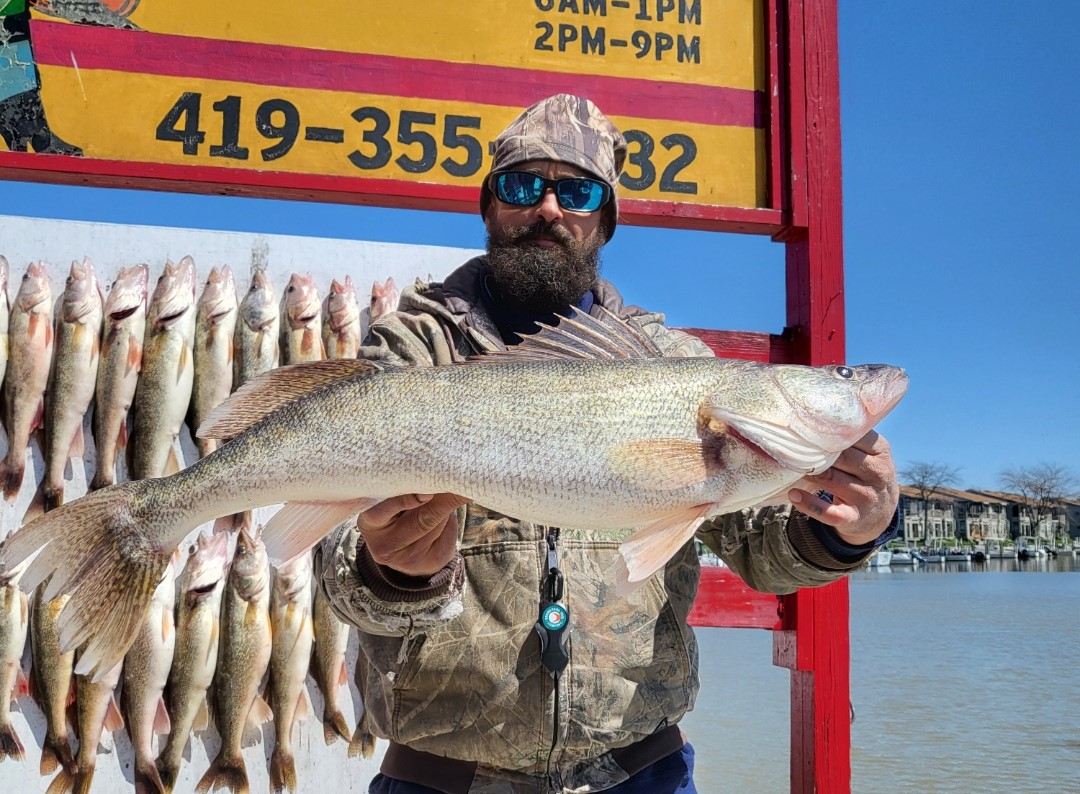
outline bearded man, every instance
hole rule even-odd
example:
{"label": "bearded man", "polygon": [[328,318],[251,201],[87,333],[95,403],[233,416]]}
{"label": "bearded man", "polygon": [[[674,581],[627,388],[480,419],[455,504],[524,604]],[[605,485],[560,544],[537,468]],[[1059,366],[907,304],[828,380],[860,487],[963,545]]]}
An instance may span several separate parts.
{"label": "bearded man", "polygon": [[[619,597],[607,580],[624,533],[541,526],[502,515],[452,494],[416,494],[389,499],[362,513],[358,526],[342,525],[317,553],[317,577],[336,614],[361,630],[357,680],[364,700],[366,728],[391,742],[371,794],[499,794],[606,791],[621,794],[694,793],[693,749],[677,727],[699,691],[697,645],[686,620],[696,593],[699,571],[694,544],[689,543],[636,593]],[[599,253],[617,226],[617,183],[626,155],[626,141],[613,124],[588,99],[558,94],[525,110],[496,140],[492,169],[482,184],[480,209],[488,230],[487,254],[466,263],[442,282],[406,288],[398,310],[372,325],[362,356],[391,363],[418,366],[441,365],[519,344],[523,338],[576,312],[601,314],[601,307],[647,335],[668,356],[712,356],[700,339],[664,327],[664,315],[625,305],[613,286],[599,277]],[[754,588],[779,594],[831,582],[862,566],[874,549],[896,533],[898,488],[888,443],[871,432],[819,477],[833,501],[793,489],[800,510],[785,505],[715,517],[703,523],[697,535]],[[437,451],[468,457],[470,449]]]}

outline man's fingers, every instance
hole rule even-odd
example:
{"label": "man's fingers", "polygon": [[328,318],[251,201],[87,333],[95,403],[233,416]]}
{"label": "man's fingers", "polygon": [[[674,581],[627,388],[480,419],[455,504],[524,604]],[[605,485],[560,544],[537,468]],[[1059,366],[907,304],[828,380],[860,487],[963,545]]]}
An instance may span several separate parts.
{"label": "man's fingers", "polygon": [[881,454],[890,448],[887,441],[874,430],[871,429],[862,437],[852,445],[852,448],[859,450],[869,455],[876,455]]}
{"label": "man's fingers", "polygon": [[407,494],[396,497],[392,497],[377,503],[361,514],[359,523],[361,530],[375,530],[382,529],[393,523],[402,512],[418,508],[433,499],[436,495],[428,494]]}

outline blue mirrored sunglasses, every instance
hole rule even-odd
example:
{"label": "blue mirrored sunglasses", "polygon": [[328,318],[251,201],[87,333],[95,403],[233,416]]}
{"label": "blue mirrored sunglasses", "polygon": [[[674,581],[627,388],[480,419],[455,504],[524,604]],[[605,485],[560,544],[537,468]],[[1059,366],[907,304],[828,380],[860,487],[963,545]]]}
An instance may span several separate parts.
{"label": "blue mirrored sunglasses", "polygon": [[569,177],[552,180],[533,173],[522,171],[508,171],[495,174],[492,178],[492,190],[500,201],[515,206],[533,206],[539,203],[549,188],[553,189],[558,203],[564,210],[579,212],[592,212],[604,206],[610,198],[611,190],[607,184],[589,177]]}

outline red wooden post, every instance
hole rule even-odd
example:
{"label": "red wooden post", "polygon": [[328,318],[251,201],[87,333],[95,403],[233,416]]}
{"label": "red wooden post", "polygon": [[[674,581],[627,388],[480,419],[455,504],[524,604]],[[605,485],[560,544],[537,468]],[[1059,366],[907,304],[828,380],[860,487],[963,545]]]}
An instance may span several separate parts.
{"label": "red wooden post", "polygon": [[[792,162],[791,203],[793,228],[785,237],[787,266],[787,324],[796,331],[793,342],[798,360],[815,365],[844,361],[844,299],[842,241],[842,201],[837,23],[836,0],[806,0],[792,3],[787,16],[789,43],[789,126]],[[848,584],[842,581],[823,588],[807,589],[784,598],[782,628],[774,634],[774,663],[791,669],[791,792],[799,794],[838,794],[850,792],[850,669]]]}

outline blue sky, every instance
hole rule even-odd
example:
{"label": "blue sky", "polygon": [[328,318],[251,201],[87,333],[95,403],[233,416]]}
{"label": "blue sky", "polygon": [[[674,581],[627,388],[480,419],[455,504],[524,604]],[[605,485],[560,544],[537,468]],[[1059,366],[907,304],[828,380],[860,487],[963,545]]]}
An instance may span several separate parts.
{"label": "blue sky", "polygon": [[[900,3],[854,2],[840,2],[841,85],[848,362],[884,362],[905,366],[913,381],[909,395],[882,425],[901,467],[912,461],[940,461],[959,468],[962,487],[995,487],[1005,467],[1051,462],[1080,471],[1080,252],[1076,241],[1080,164],[1076,143],[1080,120],[1080,63],[1074,32],[1080,28],[1080,4],[1067,0],[1021,3],[923,0]],[[471,247],[483,246],[483,227],[477,216],[0,182],[0,199],[9,214],[43,217]],[[632,302],[667,312],[670,324],[778,332],[784,325],[783,248],[765,239],[725,234],[622,227],[604,253],[604,272]]]}

